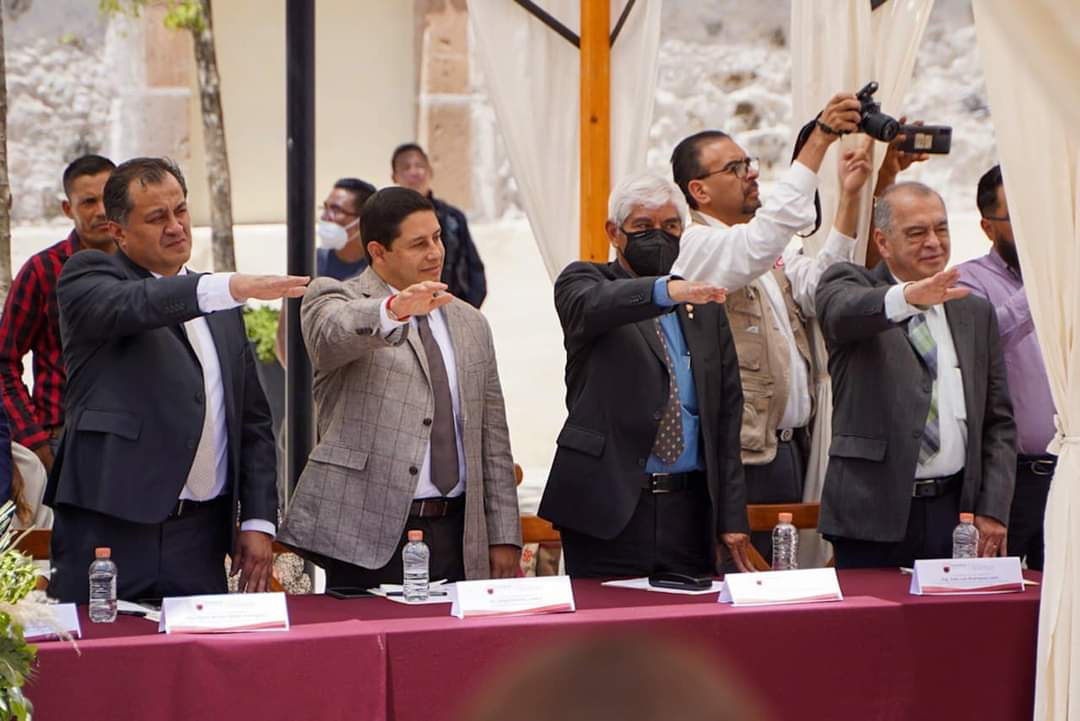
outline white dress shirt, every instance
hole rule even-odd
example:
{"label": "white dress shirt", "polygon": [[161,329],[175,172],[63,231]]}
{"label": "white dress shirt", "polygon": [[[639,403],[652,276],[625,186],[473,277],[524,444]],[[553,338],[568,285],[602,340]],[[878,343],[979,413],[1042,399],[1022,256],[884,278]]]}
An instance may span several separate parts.
{"label": "white dress shirt", "polygon": [[[200,357],[205,360],[202,370],[206,392],[205,412],[210,414],[214,435],[216,480],[209,497],[215,499],[224,493],[228,475],[228,433],[226,421],[224,391],[221,368],[213,338],[205,317],[198,317],[189,322],[190,333],[189,340],[200,345]],[[232,273],[214,273],[201,276],[197,285],[197,298],[199,310],[205,314],[237,307],[243,304],[234,299],[229,289],[229,281]],[[241,531],[259,531],[274,537],[277,525],[269,520],[250,519],[241,523]],[[186,485],[178,497],[182,500],[197,500]],[[182,267],[179,274],[186,274],[190,271]],[[162,277],[154,272],[154,277]]]}
{"label": "white dress shirt", "polygon": [[[460,404],[460,396],[453,343],[441,308],[427,315],[429,328],[443,358],[450,388],[455,425],[455,433],[458,461],[459,481],[446,497],[455,497],[462,495],[465,490],[466,472]],[[413,499],[422,499],[443,497],[442,492],[431,482],[431,450],[429,441],[424,457]],[[380,328],[384,338],[400,327],[409,323],[411,333],[419,333],[415,315],[404,321],[391,320],[387,312],[388,300],[380,305]],[[397,294],[398,290],[391,288],[391,294]]]}
{"label": "white dress shirt", "polygon": [[[798,349],[781,286],[770,271],[777,259],[775,255],[771,263],[757,278],[767,297],[780,332],[787,341],[791,379],[784,412],[779,423],[778,429],[795,429],[807,426],[812,410],[811,381],[809,375],[809,366]],[[806,317],[816,317],[814,299],[820,278],[828,267],[838,262],[851,262],[857,240],[841,233],[833,227],[819,253],[811,258],[800,249],[787,249],[782,255],[784,272],[791,286],[792,295]],[[736,228],[749,226],[757,220],[757,216],[749,223],[736,226],[728,226],[717,219],[702,213],[708,232],[713,232],[712,241],[718,248],[732,245],[730,240]],[[694,257],[713,269],[711,273],[689,265],[685,268],[686,278],[720,285],[724,268],[712,265],[704,252],[695,252]],[[706,227],[697,223],[684,233],[683,238],[693,229]],[[784,241],[786,246],[792,237],[790,232]],[[726,236],[719,236],[719,230],[726,231]],[[679,259],[683,259],[682,240]],[[673,268],[673,274],[680,274]],[[765,210],[764,205],[758,214]]]}
{"label": "white dress shirt", "polygon": [[967,421],[963,379],[944,306],[940,304],[929,307],[925,311],[908,303],[904,297],[904,289],[907,284],[896,284],[885,294],[885,311],[888,318],[895,323],[900,323],[919,313],[925,313],[929,329],[937,347],[938,387],[938,409],[940,433],[940,450],[924,464],[917,464],[915,479],[943,478],[952,475],[963,469],[966,459]]}

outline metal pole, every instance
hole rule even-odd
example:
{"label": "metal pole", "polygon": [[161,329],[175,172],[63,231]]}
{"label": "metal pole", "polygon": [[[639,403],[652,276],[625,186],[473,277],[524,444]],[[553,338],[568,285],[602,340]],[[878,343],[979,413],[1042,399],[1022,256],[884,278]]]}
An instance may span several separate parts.
{"label": "metal pole", "polygon": [[608,245],[603,229],[607,214],[607,199],[610,183],[610,5],[608,0],[581,0],[580,94],[580,259],[595,262],[605,262],[608,258]]}
{"label": "metal pole", "polygon": [[[315,53],[315,0],[286,0],[286,30],[287,198],[287,273],[295,275],[314,276]],[[287,368],[286,373],[286,480],[289,493],[294,489],[312,448],[314,436],[311,365],[300,332],[299,315],[300,299],[292,299],[285,302]]]}

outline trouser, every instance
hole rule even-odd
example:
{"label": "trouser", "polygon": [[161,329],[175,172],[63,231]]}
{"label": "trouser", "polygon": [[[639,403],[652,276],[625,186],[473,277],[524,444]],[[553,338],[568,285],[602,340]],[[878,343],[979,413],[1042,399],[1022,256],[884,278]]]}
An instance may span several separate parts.
{"label": "trouser", "polygon": [[1044,563],[1044,521],[1047,498],[1056,463],[1056,456],[1019,456],[1017,463],[1017,470],[1014,494],[1011,506],[1008,526],[1007,549],[1009,555],[1025,559],[1029,568],[1042,571]]}
{"label": "trouser", "polygon": [[93,511],[64,504],[55,506],[51,546],[51,559],[54,567],[47,593],[63,602],[87,603],[89,591],[88,570],[95,557],[95,548],[104,546],[111,548],[111,557],[117,566],[117,597],[124,600],[147,600],[173,596],[225,593],[227,588],[224,560],[231,549],[232,535],[231,495],[226,495],[204,503],[185,502],[180,515],[173,514],[162,523],[144,524],[127,521]]}
{"label": "trouser", "polygon": [[327,575],[326,588],[372,588],[384,584],[403,584],[402,550],[407,542],[408,530],[420,530],[430,551],[429,576],[431,581],[444,579],[450,582],[465,580],[463,552],[464,520],[464,503],[444,516],[436,518],[421,518],[410,516],[389,562],[380,568],[370,569],[336,559],[307,554],[314,562],[323,567]]}
{"label": "trouser", "polygon": [[[808,444],[803,428],[794,431],[779,431],[776,457],[771,463],[760,465],[744,465],[748,504],[802,503]],[[751,543],[766,562],[771,564],[772,554],[771,531],[751,533]]]}
{"label": "trouser", "polygon": [[637,506],[625,528],[613,539],[602,539],[565,528],[560,528],[567,574],[573,577],[639,577],[658,572],[675,572],[696,575],[715,575],[714,553],[715,535],[711,530],[711,505],[704,473],[695,472],[690,487],[676,492],[656,493],[643,489]]}
{"label": "trouser", "polygon": [[833,544],[836,568],[912,567],[916,559],[952,558],[952,533],[958,523],[961,483],[958,478],[949,491],[935,497],[912,498],[905,538],[898,542],[878,542],[831,536],[826,537]]}

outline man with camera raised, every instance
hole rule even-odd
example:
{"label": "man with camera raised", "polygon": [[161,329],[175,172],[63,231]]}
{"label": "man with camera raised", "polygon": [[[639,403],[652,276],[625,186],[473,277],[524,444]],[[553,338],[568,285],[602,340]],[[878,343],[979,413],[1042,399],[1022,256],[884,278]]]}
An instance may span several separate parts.
{"label": "man with camera raised", "polygon": [[[817,257],[804,256],[801,249],[781,256],[793,235],[814,223],[817,174],[827,149],[842,133],[855,132],[864,121],[865,107],[854,94],[837,94],[817,118],[790,168],[781,177],[771,197],[763,204],[758,195],[757,163],[725,133],[715,130],[700,132],[678,143],[672,155],[673,174],[692,210],[693,224],[686,230],[673,272],[685,278],[729,288],[726,307],[738,354],[744,401],[740,442],[749,503],[784,503],[801,501],[814,411],[813,394],[815,366],[806,321],[815,315],[814,296],[820,276],[829,265],[850,260],[855,246],[859,192],[870,173],[869,141],[858,150],[845,153],[841,160],[841,196],[833,230]],[[771,550],[767,533],[752,537],[757,550],[768,560]]]}

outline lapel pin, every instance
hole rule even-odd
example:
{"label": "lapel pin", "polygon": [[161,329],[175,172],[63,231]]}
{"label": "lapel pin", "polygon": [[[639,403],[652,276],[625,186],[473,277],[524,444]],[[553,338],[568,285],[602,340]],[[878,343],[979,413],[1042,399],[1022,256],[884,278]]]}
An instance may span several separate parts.
{"label": "lapel pin", "polygon": [[688,303],[686,306],[687,315],[690,320],[694,320],[694,308],[693,304]]}

